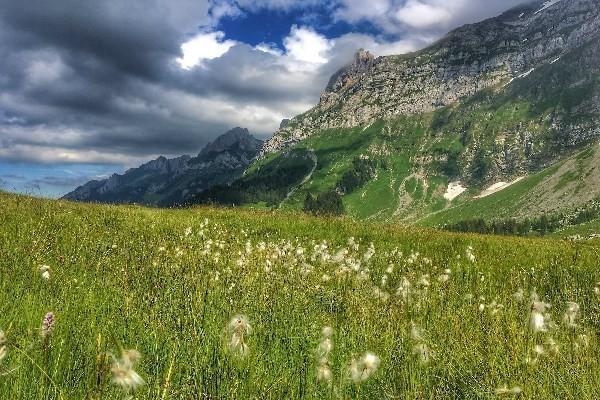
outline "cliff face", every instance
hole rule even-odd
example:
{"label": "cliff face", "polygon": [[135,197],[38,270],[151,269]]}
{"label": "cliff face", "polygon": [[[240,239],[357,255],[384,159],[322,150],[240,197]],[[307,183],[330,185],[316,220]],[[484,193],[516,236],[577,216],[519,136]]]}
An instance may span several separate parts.
{"label": "cliff face", "polygon": [[[320,130],[332,128],[347,128],[369,125],[378,120],[403,115],[411,115],[431,112],[456,103],[486,89],[500,90],[514,80],[527,75],[537,68],[556,61],[561,57],[591,42],[600,40],[600,3],[595,0],[561,0],[549,2],[538,1],[509,11],[499,17],[457,29],[430,47],[413,54],[375,58],[364,50],[358,52],[352,64],[335,74],[321,97],[319,104],[308,112],[293,119],[266,142],[261,152],[261,156],[278,151],[309,137]],[[590,68],[597,70],[596,57],[587,60]],[[564,127],[566,134],[577,127]]]}
{"label": "cliff face", "polygon": [[184,203],[194,196],[217,185],[227,184],[240,176],[257,154],[263,142],[252,137],[247,129],[236,128],[221,136],[204,148],[197,157],[184,156],[173,159],[162,157],[127,171],[122,175],[116,174],[105,180],[91,181],[68,194],[63,198],[76,201],[116,203],[137,203],[151,205],[170,206]]}

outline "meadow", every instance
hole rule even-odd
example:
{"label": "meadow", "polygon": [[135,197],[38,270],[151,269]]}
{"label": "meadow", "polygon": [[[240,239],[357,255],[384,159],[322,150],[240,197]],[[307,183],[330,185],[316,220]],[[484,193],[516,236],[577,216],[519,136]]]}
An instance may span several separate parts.
{"label": "meadow", "polygon": [[420,228],[309,217],[298,213],[200,208],[181,210],[159,210],[128,206],[96,206],[0,194],[0,399],[483,399],[506,398],[533,399],[600,399],[600,293],[600,242],[462,235]]}

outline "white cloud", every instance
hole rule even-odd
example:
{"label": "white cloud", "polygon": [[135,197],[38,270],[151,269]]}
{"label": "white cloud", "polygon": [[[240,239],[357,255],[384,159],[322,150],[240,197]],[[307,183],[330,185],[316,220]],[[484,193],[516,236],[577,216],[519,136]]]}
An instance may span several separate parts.
{"label": "white cloud", "polygon": [[353,23],[364,21],[369,22],[389,33],[408,35],[418,34],[425,30],[441,35],[450,29],[466,23],[474,22],[483,18],[494,16],[511,7],[523,3],[524,0],[392,0],[372,0],[368,3],[362,0],[339,0],[339,5],[334,15],[337,20]]}
{"label": "white cloud", "polygon": [[417,28],[429,28],[442,25],[446,25],[452,17],[451,11],[445,8],[448,5],[445,6],[441,4],[428,4],[418,0],[409,0],[405,5],[396,12],[395,17],[401,22],[409,26]]}
{"label": "white cloud", "polygon": [[308,69],[312,69],[328,62],[328,52],[333,48],[334,41],[330,40],[311,29],[294,25],[291,30],[290,35],[283,40],[286,51],[285,55],[288,69],[302,71]]}
{"label": "white cloud", "polygon": [[372,0],[367,3],[363,0],[340,0],[340,6],[334,15],[337,19],[349,22],[358,22],[364,20],[374,20],[386,15],[393,6],[390,0]]}
{"label": "white cloud", "polygon": [[232,47],[239,42],[231,40],[224,40],[225,32],[217,31],[215,32],[204,32],[198,34],[188,41],[182,44],[181,49],[184,56],[177,60],[181,67],[185,69],[190,69],[198,65],[203,65],[203,61],[210,60],[220,57],[228,51]]}

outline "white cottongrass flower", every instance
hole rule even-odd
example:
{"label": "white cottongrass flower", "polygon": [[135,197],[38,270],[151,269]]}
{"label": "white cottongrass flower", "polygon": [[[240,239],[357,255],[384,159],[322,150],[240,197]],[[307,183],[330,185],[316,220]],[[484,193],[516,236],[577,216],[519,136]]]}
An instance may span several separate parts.
{"label": "white cottongrass flower", "polygon": [[430,362],[433,357],[433,353],[426,343],[422,342],[413,346],[412,351],[413,355],[417,358],[422,365],[426,365]]}
{"label": "white cottongrass flower", "polygon": [[548,353],[552,355],[558,355],[560,352],[560,347],[558,343],[551,337],[547,337],[545,343]]}
{"label": "white cottongrass flower", "polygon": [[228,333],[231,335],[228,346],[230,351],[234,354],[243,357],[247,355],[249,351],[249,347],[246,341],[246,337],[251,334],[252,328],[247,317],[243,315],[235,315],[230,321],[227,327]]}
{"label": "white cottongrass flower", "polygon": [[550,308],[549,304],[539,301],[533,301],[531,308],[530,319],[529,324],[530,328],[534,333],[541,332],[547,332],[547,327],[545,313],[548,308]]}
{"label": "white cottongrass flower", "polygon": [[445,283],[449,281],[451,276],[451,270],[449,269],[445,269],[443,274],[438,277],[438,281],[441,283]]}
{"label": "white cottongrass flower", "polygon": [[331,338],[333,335],[333,328],[327,326],[323,328],[321,333],[323,338]]}
{"label": "white cottongrass flower", "polygon": [[47,265],[43,265],[39,267],[38,270],[41,276],[44,280],[49,280],[51,276],[50,274],[51,270],[51,267]]}
{"label": "white cottongrass flower", "polygon": [[590,340],[588,335],[584,334],[581,334],[575,339],[574,343],[574,347],[575,351],[581,351],[586,349],[590,346],[589,345]]}
{"label": "white cottongrass flower", "polygon": [[378,287],[374,286],[373,289],[373,294],[376,300],[383,301],[381,302],[386,302],[388,301],[390,296],[387,292],[383,290]]}
{"label": "white cottongrass flower", "polygon": [[331,382],[333,376],[331,368],[329,364],[329,360],[326,358],[321,358],[319,361],[317,369],[317,378],[320,382],[321,381]]}
{"label": "white cottongrass flower", "polygon": [[567,309],[563,317],[563,322],[570,328],[577,328],[578,326],[577,321],[579,317],[579,312],[580,308],[578,304],[574,302],[567,302]]}
{"label": "white cottongrass flower", "polygon": [[513,298],[518,302],[522,302],[523,301],[525,296],[524,292],[522,288],[519,288],[518,291],[513,294]]}
{"label": "white cottongrass flower", "polygon": [[415,344],[412,349],[412,353],[419,361],[423,365],[427,365],[433,357],[433,353],[425,341],[424,336],[420,328],[415,324],[411,321],[411,327],[410,334],[411,340],[415,342]]}
{"label": "white cottongrass flower", "polygon": [[473,252],[474,250],[472,246],[468,246],[466,250],[466,256],[469,262],[474,263],[476,259],[476,258]]}
{"label": "white cottongrass flower", "polygon": [[321,356],[325,357],[329,355],[333,349],[333,343],[331,339],[329,338],[322,338],[318,348],[318,352]]}
{"label": "white cottongrass flower", "polygon": [[140,386],[144,385],[145,383],[141,376],[133,369],[136,362],[140,360],[141,354],[135,350],[123,350],[122,353],[121,358],[112,357],[113,361],[111,367],[112,379],[112,383],[122,388],[125,392],[129,393],[135,390]]}
{"label": "white cottongrass flower", "polygon": [[422,332],[418,326],[412,322],[411,321],[411,326],[410,335],[412,340],[420,342],[424,340]]}
{"label": "white cottongrass flower", "polygon": [[354,383],[360,383],[365,381],[371,376],[375,373],[380,365],[380,360],[378,356],[373,353],[367,352],[359,359],[354,359],[351,361],[349,369],[350,377]]}
{"label": "white cottongrass flower", "polygon": [[426,288],[430,286],[430,276],[429,274],[425,274],[421,276],[417,283],[418,285],[423,287]]}
{"label": "white cottongrass flower", "polygon": [[397,288],[396,295],[400,297],[404,303],[406,303],[410,300],[411,290],[412,285],[408,279],[409,278],[403,277],[402,277],[400,281],[399,287]]}
{"label": "white cottongrass flower", "polygon": [[317,349],[317,354],[319,358],[317,369],[317,379],[321,381],[325,381],[330,382],[332,379],[332,373],[329,361],[329,355],[333,349],[333,342],[331,338],[333,335],[333,328],[327,326],[322,329],[321,334],[321,340]]}
{"label": "white cottongrass flower", "polygon": [[509,389],[508,385],[505,385],[501,387],[496,389],[494,393],[498,396],[509,395],[518,395],[522,393],[522,391],[521,387],[517,386],[510,388]]}
{"label": "white cottongrass flower", "polygon": [[0,332],[0,363],[5,358],[7,354],[6,337],[3,331],[1,329]]}

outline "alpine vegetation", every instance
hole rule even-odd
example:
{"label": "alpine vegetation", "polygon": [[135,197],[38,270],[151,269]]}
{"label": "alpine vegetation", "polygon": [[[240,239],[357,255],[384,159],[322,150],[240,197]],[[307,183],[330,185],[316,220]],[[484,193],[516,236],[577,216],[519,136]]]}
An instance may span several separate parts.
{"label": "alpine vegetation", "polygon": [[[57,202],[0,194],[0,229],[0,325],[6,334],[0,334],[0,397],[21,400],[34,398],[119,400],[128,395],[140,399],[251,399],[255,398],[290,399],[483,398],[519,396],[524,399],[555,398],[597,399],[600,395],[600,350],[598,340],[600,306],[597,243],[469,235],[302,215],[204,208],[167,210]],[[136,343],[125,348],[119,343]],[[40,271],[40,265],[54,266]]]}
{"label": "alpine vegetation", "polygon": [[248,355],[250,349],[247,342],[247,337],[252,333],[252,328],[246,316],[242,315],[235,315],[230,321],[227,327],[228,332],[230,336],[228,344],[230,350],[232,354],[242,357]]}
{"label": "alpine vegetation", "polygon": [[111,354],[112,364],[110,369],[112,374],[112,383],[122,388],[125,392],[130,393],[145,383],[141,376],[134,370],[134,364],[138,362],[141,358],[141,354],[135,350],[123,350],[120,359]]}

